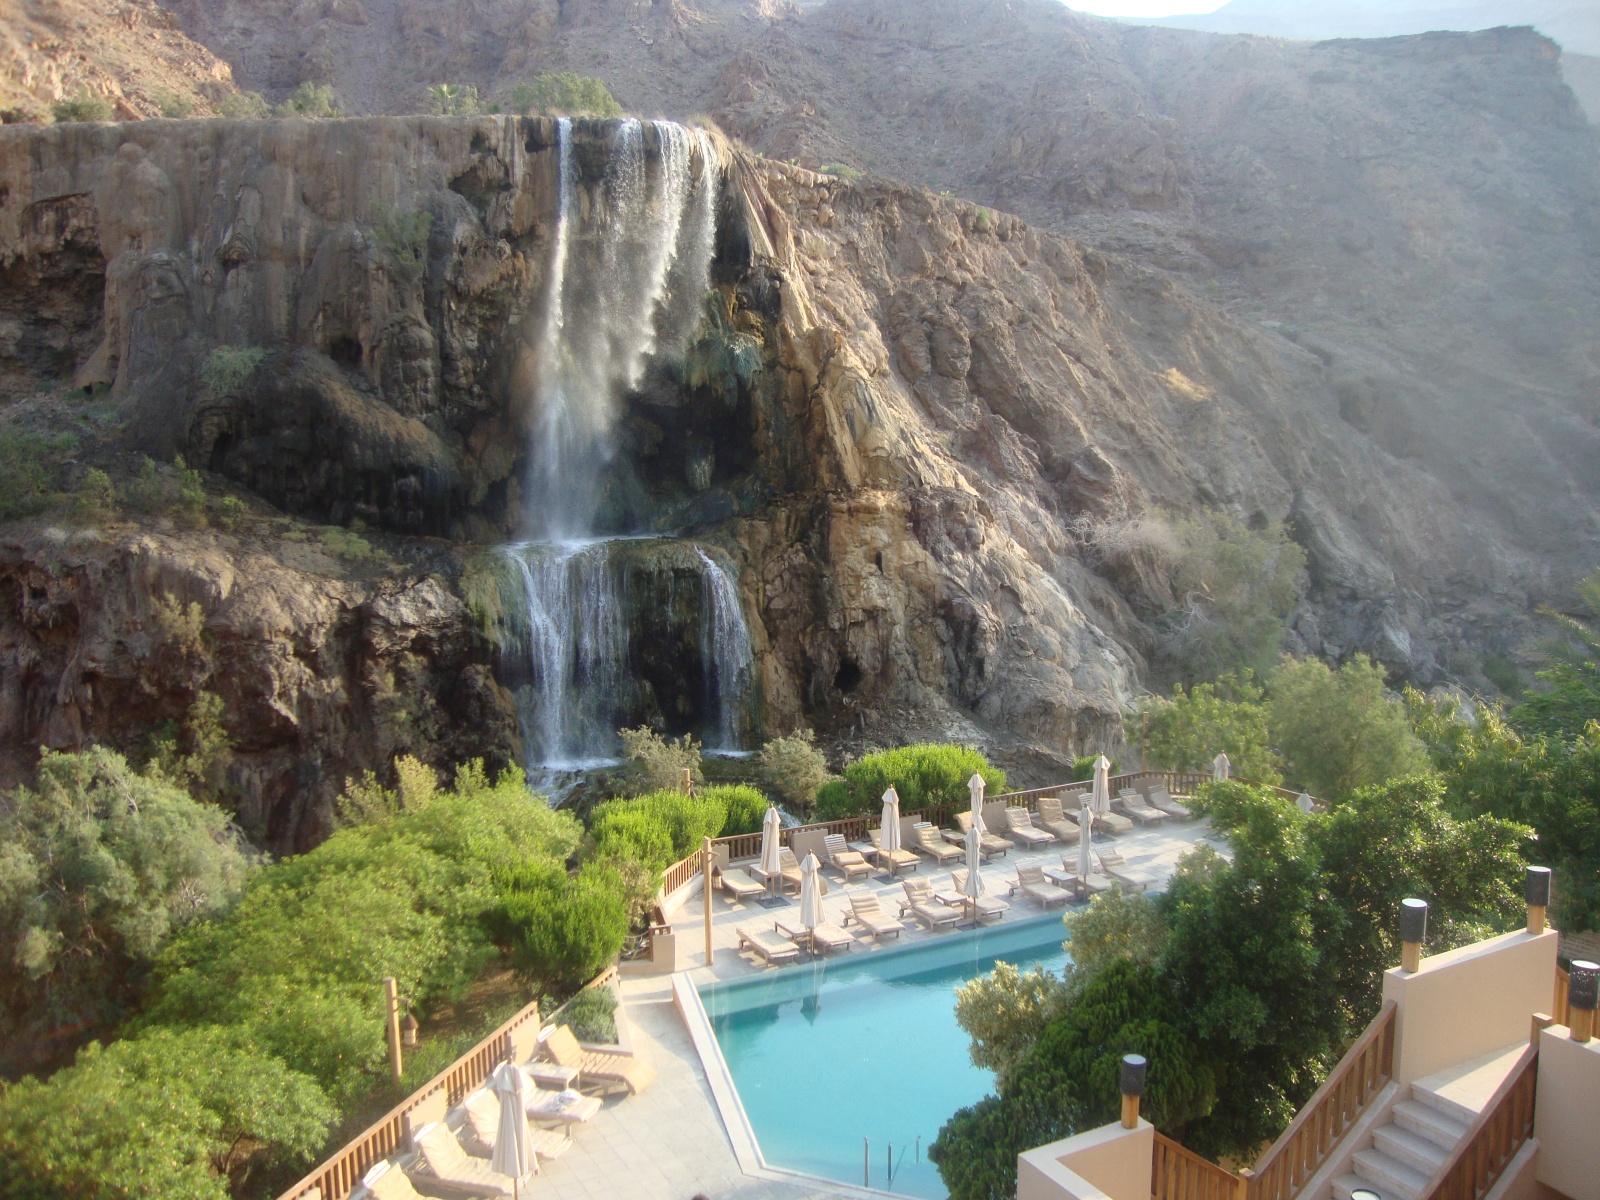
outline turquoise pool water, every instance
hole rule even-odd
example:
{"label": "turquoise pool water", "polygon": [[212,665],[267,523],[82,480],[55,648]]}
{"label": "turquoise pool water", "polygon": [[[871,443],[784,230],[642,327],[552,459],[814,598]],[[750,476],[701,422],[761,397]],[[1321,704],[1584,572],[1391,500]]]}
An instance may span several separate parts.
{"label": "turquoise pool water", "polygon": [[926,1160],[925,1148],[952,1113],[992,1091],[993,1075],[970,1064],[968,1038],[954,1019],[954,987],[991,969],[996,960],[1059,969],[1066,963],[1061,918],[1054,916],[947,935],[911,948],[852,953],[819,963],[774,969],[744,981],[700,984],[699,993],[762,1151],[769,1164],[852,1184],[863,1183],[863,1137],[869,1140],[871,1186],[907,1195],[939,1200],[947,1195],[936,1168]]}

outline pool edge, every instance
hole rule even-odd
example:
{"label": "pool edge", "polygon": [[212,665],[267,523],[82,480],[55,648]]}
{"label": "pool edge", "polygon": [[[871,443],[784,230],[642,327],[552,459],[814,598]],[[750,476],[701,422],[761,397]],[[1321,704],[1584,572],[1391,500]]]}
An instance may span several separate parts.
{"label": "pool edge", "polygon": [[671,976],[674,1002],[702,1064],[711,1094],[741,1171],[748,1176],[781,1182],[787,1182],[861,1200],[916,1200],[899,1193],[892,1193],[769,1165],[766,1161],[749,1120],[690,972],[684,971]]}

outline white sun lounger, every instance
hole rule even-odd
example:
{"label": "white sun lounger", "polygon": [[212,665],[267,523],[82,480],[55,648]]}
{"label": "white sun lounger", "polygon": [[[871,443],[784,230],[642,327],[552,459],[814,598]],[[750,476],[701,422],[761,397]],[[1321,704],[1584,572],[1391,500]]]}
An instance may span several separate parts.
{"label": "white sun lounger", "polygon": [[1156,884],[1155,877],[1130,869],[1120,853],[1104,851],[1095,853],[1104,874],[1126,887],[1139,891],[1143,891]]}
{"label": "white sun lounger", "polygon": [[1017,878],[1010,883],[1010,893],[1014,894],[1020,890],[1024,895],[1045,907],[1055,904],[1066,905],[1072,898],[1071,893],[1045,880],[1042,866],[1019,866]]}
{"label": "white sun lounger", "polygon": [[740,950],[748,948],[769,965],[791,961],[798,955],[800,948],[794,941],[773,931],[745,926],[737,927]]}

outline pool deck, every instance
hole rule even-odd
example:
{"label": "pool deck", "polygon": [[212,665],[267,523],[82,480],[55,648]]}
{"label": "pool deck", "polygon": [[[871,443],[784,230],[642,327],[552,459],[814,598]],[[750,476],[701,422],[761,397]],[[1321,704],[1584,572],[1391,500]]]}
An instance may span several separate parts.
{"label": "pool deck", "polygon": [[[558,1160],[547,1164],[525,1194],[557,1200],[688,1200],[701,1193],[714,1200],[856,1200],[881,1194],[770,1170],[750,1173],[742,1169],[699,1054],[674,1002],[672,974],[623,976],[620,983],[626,1017],[635,1051],[651,1059],[660,1074],[641,1095],[607,1100],[599,1115],[574,1130],[574,1146]],[[713,898],[713,964],[706,967],[703,943],[703,899],[693,894],[672,917],[678,969],[695,982],[736,979],[789,968],[764,966],[751,953],[737,950],[737,926],[749,924],[771,929],[774,919],[799,920],[798,898],[779,908],[729,902],[720,893]],[[1155,877],[1161,889],[1179,858],[1212,833],[1207,822],[1190,820],[1095,842],[1096,847],[1119,850],[1131,869]],[[1062,854],[1075,855],[1076,846],[1029,851],[1018,849],[983,866],[986,895],[1004,898],[1018,864],[1060,867]],[[838,926],[849,905],[848,894],[864,889],[876,892],[891,915],[896,912],[904,889],[877,872],[847,889],[835,873],[825,870],[830,890],[823,902],[828,919]],[[948,929],[932,934],[912,919],[903,935],[877,943],[858,935],[849,951],[835,951],[835,958],[947,937]],[[1011,900],[1007,921],[1036,919],[1044,910],[1019,896]],[[939,891],[949,890],[951,872],[925,859],[917,874],[933,881]]]}

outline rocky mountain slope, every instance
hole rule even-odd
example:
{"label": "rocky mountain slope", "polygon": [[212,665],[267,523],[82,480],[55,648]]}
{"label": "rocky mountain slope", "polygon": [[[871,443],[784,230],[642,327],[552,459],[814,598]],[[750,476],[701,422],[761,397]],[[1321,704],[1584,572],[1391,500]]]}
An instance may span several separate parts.
{"label": "rocky mountain slope", "polygon": [[[950,729],[1009,747],[1013,760],[1038,765],[1112,741],[1142,672],[1146,617],[1175,601],[1160,569],[1096,550],[1092,535],[1144,511],[1221,508],[1252,524],[1287,519],[1311,555],[1312,587],[1296,618],[1296,647],[1335,656],[1364,648],[1422,682],[1446,678],[1457,647],[1491,645],[1592,546],[1596,429],[1562,397],[1484,418],[1567,461],[1489,486],[1469,505],[1448,451],[1389,441],[1379,408],[1363,425],[1329,351],[1234,315],[1151,267],[1036,228],[1011,215],[893,183],[854,183],[721,149],[724,192],[713,272],[721,314],[690,356],[703,367],[656,374],[628,399],[629,456],[656,508],[736,562],[770,729],[804,721],[878,737]],[[131,743],[146,722],[178,716],[202,686],[221,692],[243,755],[236,782],[252,820],[284,848],[316,839],[342,778],[404,746],[428,757],[517,754],[515,712],[493,675],[495,610],[515,598],[487,595],[473,557],[520,526],[516,485],[527,444],[527,328],[549,260],[556,183],[554,123],[503,118],[411,118],[326,122],[172,122],[0,130],[0,366],[14,390],[50,381],[71,363],[80,386],[105,383],[124,422],[117,445],[187,459],[313,522],[364,520],[395,532],[422,568],[381,580],[329,577],[262,544],[160,528],[64,534],[36,524],[7,542],[0,630],[7,744]],[[199,604],[205,660],[150,676],[152,611],[170,602]],[[617,125],[582,124],[573,153],[593,185]],[[247,368],[224,377],[206,372],[221,347],[260,349]],[[700,430],[720,465],[699,474],[680,458]],[[394,721],[383,706],[415,702],[433,710]],[[443,558],[418,534],[452,539]]]}

